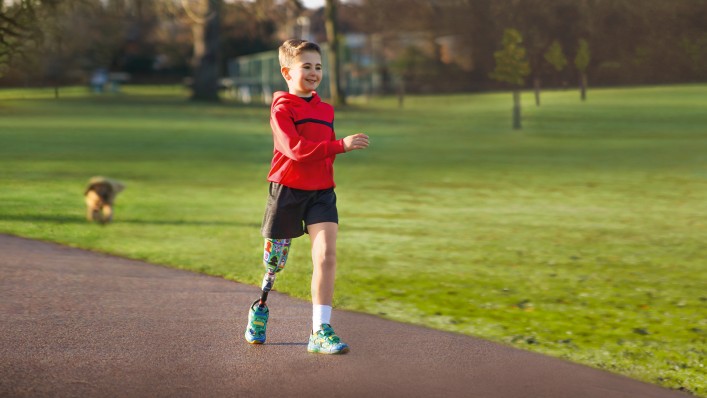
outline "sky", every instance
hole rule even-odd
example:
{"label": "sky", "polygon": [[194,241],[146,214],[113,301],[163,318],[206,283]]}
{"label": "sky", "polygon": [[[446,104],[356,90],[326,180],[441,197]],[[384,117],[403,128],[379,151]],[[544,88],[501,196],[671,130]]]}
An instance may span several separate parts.
{"label": "sky", "polygon": [[[317,9],[325,6],[325,0],[301,0],[301,2],[306,8],[310,8]],[[235,2],[238,0],[226,0],[226,2]],[[249,0],[252,1],[254,0]]]}
{"label": "sky", "polygon": [[325,0],[302,0],[302,3],[305,7],[310,8],[319,8],[324,6],[325,2]]}
{"label": "sky", "polygon": [[[302,3],[305,7],[310,8],[319,8],[324,6],[325,2],[325,0],[302,0]],[[13,4],[16,0],[5,0],[5,4],[9,5]]]}

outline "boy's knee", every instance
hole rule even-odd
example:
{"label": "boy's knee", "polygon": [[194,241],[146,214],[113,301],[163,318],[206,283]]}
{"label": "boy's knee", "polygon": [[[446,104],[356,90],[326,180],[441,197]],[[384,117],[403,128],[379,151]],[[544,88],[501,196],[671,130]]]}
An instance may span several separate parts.
{"label": "boy's knee", "polygon": [[314,262],[325,265],[331,264],[335,264],[336,260],[336,252],[334,248],[328,247],[323,247],[313,248],[313,252],[312,254]]}

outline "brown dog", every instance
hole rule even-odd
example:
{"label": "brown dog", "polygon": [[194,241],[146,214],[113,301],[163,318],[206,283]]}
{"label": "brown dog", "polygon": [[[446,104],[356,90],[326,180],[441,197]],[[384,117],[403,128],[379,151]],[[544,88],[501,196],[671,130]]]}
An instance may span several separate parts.
{"label": "brown dog", "polygon": [[117,195],[124,189],[124,185],[117,181],[102,177],[97,176],[90,179],[84,195],[87,208],[86,216],[88,221],[95,221],[104,224],[108,223],[112,220],[113,214],[113,206]]}

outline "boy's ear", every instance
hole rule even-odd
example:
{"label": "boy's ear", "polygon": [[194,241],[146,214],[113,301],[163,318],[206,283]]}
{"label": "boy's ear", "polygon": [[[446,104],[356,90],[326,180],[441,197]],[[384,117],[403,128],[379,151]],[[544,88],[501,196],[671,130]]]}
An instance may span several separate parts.
{"label": "boy's ear", "polygon": [[291,79],[290,78],[289,72],[289,68],[285,66],[281,67],[281,73],[283,77],[287,80]]}

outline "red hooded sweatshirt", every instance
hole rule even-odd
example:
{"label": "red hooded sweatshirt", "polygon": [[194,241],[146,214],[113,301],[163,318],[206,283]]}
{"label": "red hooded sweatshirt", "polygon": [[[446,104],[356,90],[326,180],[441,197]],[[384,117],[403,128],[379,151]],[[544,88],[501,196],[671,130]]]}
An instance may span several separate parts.
{"label": "red hooded sweatshirt", "polygon": [[285,92],[279,91],[274,94],[270,120],[273,134],[274,150],[268,181],[275,182],[291,188],[306,190],[320,190],[335,187],[333,176],[333,164],[336,154],[344,152],[343,140],[336,140],[333,126],[334,118],[333,107],[321,101],[320,97],[315,93],[309,102],[295,95]]}

